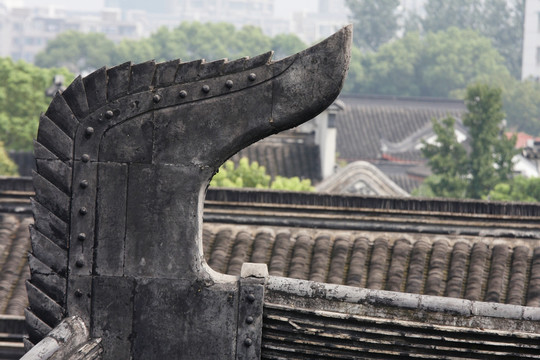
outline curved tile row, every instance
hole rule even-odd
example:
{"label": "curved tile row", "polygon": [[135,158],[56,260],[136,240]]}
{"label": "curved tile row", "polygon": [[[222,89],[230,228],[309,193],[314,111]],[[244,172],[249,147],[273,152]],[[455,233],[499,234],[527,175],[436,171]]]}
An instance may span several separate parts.
{"label": "curved tile row", "polygon": [[30,249],[30,237],[28,228],[32,221],[31,217],[26,217],[4,214],[0,214],[0,314],[15,315],[23,316],[24,310],[28,305],[25,283],[30,276],[27,261],[27,255]]}
{"label": "curved tile row", "polygon": [[504,303],[516,305],[540,306],[540,244],[512,239],[450,236],[444,237],[437,236],[388,233],[337,233],[313,230],[293,230],[249,227],[228,225],[205,224],[203,238],[205,258],[214,270],[239,276],[242,262],[267,263],[270,275],[287,277],[383,290],[459,298],[471,300]]}

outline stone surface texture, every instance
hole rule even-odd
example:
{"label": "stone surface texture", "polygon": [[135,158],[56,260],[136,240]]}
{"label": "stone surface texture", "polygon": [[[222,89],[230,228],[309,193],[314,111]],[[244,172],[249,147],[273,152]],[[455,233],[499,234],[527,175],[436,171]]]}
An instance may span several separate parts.
{"label": "stone surface texture", "polygon": [[[244,308],[239,289],[247,287],[235,277],[216,273],[204,261],[202,245],[202,205],[209,181],[222,163],[241,149],[266,136],[298,125],[314,117],[333,102],[341,90],[349,62],[352,27],[346,27],[322,42],[293,56],[273,63],[270,52],[251,59],[210,62],[198,61],[186,63],[178,61],[156,64],[152,61],[135,65],[128,63],[109,69],[103,68],[84,78],[79,77],[61,94],[57,94],[41,119],[36,144],[36,159],[39,165],[34,177],[35,194],[34,205],[35,226],[32,231],[31,279],[27,288],[30,305],[26,312],[29,348],[40,349],[44,340],[50,349],[57,347],[55,338],[46,337],[52,328],[58,331],[62,318],[75,316],[88,331],[89,337],[103,341],[103,359],[147,359],[151,358],[200,359],[231,359],[237,357],[238,310]],[[255,349],[257,344],[247,341],[244,346]],[[43,273],[52,274],[51,281],[43,277]],[[44,355],[30,358],[59,358]]]}

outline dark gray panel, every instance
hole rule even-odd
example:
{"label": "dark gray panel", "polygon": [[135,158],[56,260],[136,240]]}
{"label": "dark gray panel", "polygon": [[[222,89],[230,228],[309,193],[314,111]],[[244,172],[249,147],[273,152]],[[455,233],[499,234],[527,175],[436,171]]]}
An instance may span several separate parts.
{"label": "dark gray panel", "polygon": [[237,291],[236,284],[232,284],[228,287],[224,285],[205,285],[203,281],[193,283],[174,280],[160,279],[143,279],[136,285],[133,332],[134,336],[133,359],[234,359],[236,343],[236,323]]}
{"label": "dark gray panel", "polygon": [[[201,100],[177,107],[173,107],[154,111],[154,162],[179,164],[198,163],[213,165],[219,165],[247,144],[247,139],[258,134],[251,141],[258,139],[270,134],[273,130],[270,124],[271,108],[271,94],[272,88],[271,81],[251,88],[251,96],[247,96],[242,92],[231,93],[230,95]],[[224,87],[224,78],[208,80],[211,96],[213,89],[220,89]],[[193,141],[186,141],[186,139],[198,139],[195,147]],[[246,112],[251,115],[245,117]],[[238,86],[242,86],[238,81]]]}
{"label": "dark gray panel", "polygon": [[199,260],[202,254],[196,243],[199,225],[197,220],[199,208],[198,199],[202,182],[200,178],[210,177],[209,169],[201,169],[195,166],[188,167],[168,165],[155,165],[131,164],[129,168],[129,179],[128,190],[125,274],[127,276],[139,276],[171,278],[192,278],[195,274]]}
{"label": "dark gray panel", "polygon": [[99,157],[100,161],[129,162],[150,163],[152,159],[153,137],[153,132],[154,126],[152,120],[152,113],[146,113],[122,123],[112,128],[105,133],[101,141]]}
{"label": "dark gray panel", "polygon": [[95,271],[97,275],[114,275],[119,276],[123,275],[124,259],[124,244],[126,213],[127,179],[127,165],[115,163],[100,163],[98,167],[98,180],[97,207],[96,211],[97,215]]}
{"label": "dark gray panel", "polygon": [[132,319],[133,313],[133,303],[134,279],[119,277],[108,277],[102,276],[94,279],[93,286],[92,323],[100,325],[93,327],[91,336],[95,338],[101,338],[104,350],[103,356],[103,360],[111,360],[131,358]]}

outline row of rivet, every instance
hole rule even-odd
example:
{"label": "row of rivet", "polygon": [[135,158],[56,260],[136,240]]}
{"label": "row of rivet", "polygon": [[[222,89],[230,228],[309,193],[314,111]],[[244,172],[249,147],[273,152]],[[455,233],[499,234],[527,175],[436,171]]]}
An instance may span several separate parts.
{"label": "row of rivet", "polygon": [[[209,93],[211,89],[210,86],[206,84],[202,86],[201,91],[207,94]],[[225,85],[228,89],[230,89],[234,86],[234,82],[233,81],[229,79],[230,80],[226,80]],[[252,82],[256,80],[256,74],[251,72],[248,76],[248,80]],[[187,97],[188,93],[184,90],[179,91],[179,97],[183,98]],[[154,98],[154,102],[157,103],[162,99],[159,95],[155,95]]]}
{"label": "row of rivet", "polygon": [[[95,131],[93,127],[89,126],[85,129],[85,137],[88,139],[93,136]],[[79,182],[79,187],[83,190],[87,189],[89,185],[89,180],[84,179]],[[85,263],[83,258],[79,257],[75,262],[75,265],[78,269],[84,267]],[[85,206],[81,206],[78,212],[80,216],[87,216],[89,209]],[[82,242],[86,241],[87,237],[86,233],[82,232],[77,235],[77,240]],[[105,112],[104,116],[106,119],[110,119],[114,116],[114,112],[111,109]],[[84,163],[88,163],[90,160],[90,156],[87,154],[83,154],[81,157],[81,161]],[[81,289],[76,289],[74,295],[78,298],[80,298],[84,295]],[[99,119],[102,121],[103,117]]]}
{"label": "row of rivet", "polygon": [[[249,293],[247,296],[248,303],[249,302],[253,304],[256,299],[254,294],[253,293]],[[253,343],[253,340],[249,337],[244,340],[244,344],[246,347],[250,347]],[[246,318],[246,322],[247,324],[251,324],[254,322],[254,318],[251,316],[247,316]]]}

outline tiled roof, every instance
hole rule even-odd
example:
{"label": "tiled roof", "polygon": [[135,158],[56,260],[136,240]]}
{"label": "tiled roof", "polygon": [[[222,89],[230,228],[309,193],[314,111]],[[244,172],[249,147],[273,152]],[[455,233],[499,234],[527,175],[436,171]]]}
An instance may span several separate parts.
{"label": "tiled roof", "polygon": [[255,143],[239,152],[231,158],[236,163],[243,157],[247,157],[251,162],[256,161],[261,165],[265,167],[267,174],[274,178],[277,176],[306,178],[316,182],[321,181],[320,155],[319,146],[314,144],[312,139],[308,136],[295,135],[289,132],[289,133],[275,135]]}
{"label": "tiled roof", "polygon": [[28,305],[26,294],[25,281],[30,277],[27,261],[27,255],[30,249],[30,239],[28,227],[33,222],[30,216],[6,214],[0,213],[0,314],[11,315],[23,315],[23,311]]}
{"label": "tiled roof", "polygon": [[[348,161],[361,160],[374,160],[382,158],[383,140],[390,143],[399,143],[428,125],[433,118],[441,119],[447,116],[461,117],[465,110],[465,104],[461,101],[443,99],[378,97],[344,95],[339,98],[345,103],[345,109],[337,114],[337,150],[340,158]],[[420,151],[413,151],[406,153],[392,153],[393,156],[405,160],[420,160]]]}
{"label": "tiled roof", "polygon": [[[243,190],[209,190],[205,206],[203,233],[204,255],[214,270],[237,275],[244,261],[268,263],[270,274],[361,287],[533,306],[540,305],[540,205],[530,204],[495,203],[468,200],[412,199]],[[0,211],[0,314],[22,315],[27,303],[24,281],[28,278],[27,254],[30,249],[28,226],[33,222],[28,212],[15,214]],[[24,207],[28,200],[20,200],[19,207]]]}
{"label": "tiled roof", "polygon": [[517,305],[540,306],[540,241],[525,239],[497,239],[454,235],[434,236],[411,233],[369,232],[276,228],[215,224],[205,224],[203,238],[206,259],[214,270],[239,276],[242,262],[260,262],[268,264],[270,275],[279,276],[373,289],[452,297],[478,301],[496,302]]}
{"label": "tiled roof", "polygon": [[316,186],[317,191],[327,193],[336,193],[366,195],[395,196],[399,197],[408,196],[407,192],[401,188],[375,166],[370,163],[363,161],[356,161],[340,169],[335,173],[325,179]]}

